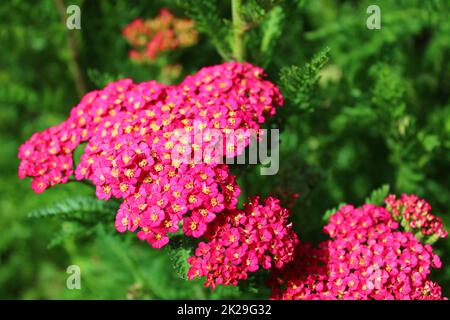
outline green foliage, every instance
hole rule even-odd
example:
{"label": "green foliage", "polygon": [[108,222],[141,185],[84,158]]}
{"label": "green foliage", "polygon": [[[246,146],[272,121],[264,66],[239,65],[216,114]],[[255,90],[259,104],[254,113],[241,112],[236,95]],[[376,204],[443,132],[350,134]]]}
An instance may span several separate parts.
{"label": "green foliage", "polygon": [[118,207],[117,202],[113,200],[109,201],[104,201],[90,197],[73,197],[62,200],[47,207],[41,208],[30,213],[29,218],[41,218],[54,217],[66,220],[76,221],[82,223],[94,223],[99,220],[101,220],[106,216],[108,216],[117,211]]}
{"label": "green foliage", "polygon": [[271,12],[273,8],[282,2],[281,0],[256,0],[252,1],[248,1],[244,2],[242,9],[241,14],[244,20],[248,23],[254,24],[258,24],[262,22]]}
{"label": "green foliage", "polygon": [[242,40],[244,45],[254,48],[250,54],[256,62],[263,66],[269,63],[274,51],[276,43],[281,34],[283,28],[284,12],[280,6],[281,0],[261,0],[243,1],[240,11],[240,20],[239,30],[233,30],[237,27],[233,25],[232,17],[220,15],[219,11],[224,12],[230,11],[231,5],[225,1],[191,0],[185,1],[181,0],[177,0],[177,4],[184,9],[187,15],[195,20],[197,29],[208,36],[208,39],[215,47],[224,60],[238,59],[238,57],[233,56],[236,46],[234,35],[236,31],[243,36],[246,32],[249,36]]}
{"label": "green foliage", "polygon": [[337,206],[337,207],[330,209],[326,210],[324,216],[323,214],[322,220],[325,222],[327,222],[332,215],[338,211],[341,207],[345,205],[346,204],[342,203]]}
{"label": "green foliage", "polygon": [[224,18],[220,17],[218,5],[215,1],[203,0],[177,0],[177,4],[184,9],[189,17],[196,21],[196,27],[200,32],[205,33],[223,58],[227,61],[231,56],[231,49],[229,45],[231,34],[229,23]]}
{"label": "green foliage", "polygon": [[258,64],[263,67],[267,66],[270,62],[273,56],[278,40],[282,33],[285,19],[285,15],[282,7],[278,6],[272,9],[267,15],[266,19],[261,22],[261,35],[260,48],[258,54],[255,58],[256,61],[261,62]]}
{"label": "green foliage", "polygon": [[271,275],[270,271],[266,270],[261,270],[258,272],[249,274],[248,278],[240,282],[239,287],[242,293],[246,293],[253,294],[266,297],[270,296],[270,290],[266,284],[270,279]]}
{"label": "green foliage", "polygon": [[189,265],[187,261],[189,257],[193,255],[193,248],[195,248],[195,243],[192,239],[182,235],[178,235],[171,238],[168,247],[169,250],[168,255],[174,270],[177,275],[182,279],[187,280],[187,272],[189,268]]}
{"label": "green foliage", "polygon": [[379,188],[372,191],[370,195],[366,198],[365,203],[368,204],[372,204],[380,206],[384,205],[384,199],[388,196],[390,187],[388,186],[390,185],[384,185]]}
{"label": "green foliage", "polygon": [[99,226],[106,225],[111,225],[114,216],[117,211],[119,206],[118,202],[113,200],[106,202],[90,197],[71,197],[52,204],[51,206],[42,208],[34,211],[29,214],[29,218],[56,218],[63,222],[61,231],[56,234],[48,245],[49,248],[62,244],[67,238],[86,238],[91,237],[96,234]]}
{"label": "green foliage", "polygon": [[314,93],[317,87],[319,79],[318,78],[318,74],[327,62],[329,57],[329,47],[314,56],[310,62],[301,67],[295,66],[285,67],[280,70],[280,87],[285,98],[289,99],[294,105],[302,111],[311,111],[315,106],[313,102]]}
{"label": "green foliage", "polygon": [[99,71],[96,69],[88,69],[87,72],[89,79],[96,87],[101,88],[105,87],[109,82],[112,82],[125,77],[123,75],[119,75],[115,76],[109,73],[103,73]]}

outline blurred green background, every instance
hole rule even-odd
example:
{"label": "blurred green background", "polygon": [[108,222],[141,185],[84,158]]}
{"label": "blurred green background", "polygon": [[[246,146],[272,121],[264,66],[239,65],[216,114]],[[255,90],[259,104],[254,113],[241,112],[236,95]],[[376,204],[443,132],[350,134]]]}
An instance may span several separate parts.
{"label": "blurred green background", "polygon": [[[287,102],[271,125],[282,129],[280,172],[274,177],[260,176],[256,167],[237,168],[243,190],[243,196],[289,192],[299,192],[300,198],[293,204],[293,218],[301,239],[315,241],[321,238],[322,217],[325,211],[343,202],[361,204],[371,191],[387,183],[394,193],[414,193],[428,200],[448,228],[450,223],[450,4],[447,0],[350,1],[340,0],[290,0],[280,1],[248,0],[246,4],[248,19],[257,21],[247,34],[247,61],[265,67],[270,79],[284,87]],[[59,185],[40,195],[33,194],[28,181],[17,178],[17,149],[33,132],[40,131],[65,119],[84,91],[99,88],[108,81],[130,76],[136,81],[164,79],[163,68],[169,60],[183,65],[183,72],[175,82],[202,67],[223,62],[216,48],[227,47],[214,34],[216,30],[205,30],[204,26],[215,21],[223,28],[232,28],[222,20],[230,16],[230,1],[191,0],[185,1],[77,1],[43,0],[32,2],[10,0],[0,3],[0,133],[2,148],[0,155],[0,299],[85,299],[266,298],[268,292],[245,285],[241,288],[220,288],[215,291],[204,289],[200,281],[189,282],[177,276],[173,269],[169,250],[154,250],[131,235],[119,235],[114,230],[112,213],[108,223],[96,227],[91,236],[62,238],[56,246],[48,247],[57,233],[70,227],[70,223],[51,219],[29,219],[29,212],[75,195],[93,195],[88,186],[74,184]],[[151,65],[138,65],[128,59],[128,45],[121,35],[122,28],[136,17],[151,18],[163,7],[167,7],[180,16],[187,14],[199,20],[200,40],[196,46],[182,50]],[[435,246],[445,265],[432,276],[442,285],[446,296],[450,295],[450,239],[445,239]],[[61,5],[78,4],[81,9],[81,30],[67,31]],[[66,268],[73,264],[81,266],[81,290],[67,290],[66,285]],[[371,3],[381,7],[381,30],[367,30],[367,8]],[[320,58],[310,60],[324,48],[330,48],[329,61],[318,71],[319,81],[314,81]],[[294,79],[279,71],[290,65],[300,66],[307,76]]]}

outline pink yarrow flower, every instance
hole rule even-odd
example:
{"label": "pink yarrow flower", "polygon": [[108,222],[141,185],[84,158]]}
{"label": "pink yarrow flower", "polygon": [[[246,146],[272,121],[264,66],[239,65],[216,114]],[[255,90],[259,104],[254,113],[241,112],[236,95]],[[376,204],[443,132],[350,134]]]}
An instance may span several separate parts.
{"label": "pink yarrow flower", "polygon": [[243,210],[233,210],[222,213],[208,226],[208,230],[205,236],[208,242],[200,242],[194,256],[190,257],[188,261],[191,266],[188,273],[189,280],[198,277],[206,277],[205,285],[214,288],[218,285],[237,285],[238,281],[247,278],[249,272],[254,272],[260,268],[269,269],[274,265],[279,269],[292,260],[294,248],[297,242],[297,235],[292,231],[292,226],[287,220],[289,214],[287,210],[281,207],[278,200],[273,198],[267,199],[261,204],[258,196],[250,200]]}
{"label": "pink yarrow flower", "polygon": [[[421,243],[413,233],[401,230],[396,218],[386,208],[368,204],[359,208],[349,205],[344,206],[331,216],[328,223],[324,228],[325,233],[331,238],[319,244],[317,248],[307,243],[301,243],[297,246],[294,261],[281,269],[274,271],[271,283],[273,299],[347,299],[351,300],[382,299],[411,300],[422,299],[438,300],[443,299],[439,285],[428,278],[432,268],[440,268],[441,264],[439,257],[433,253],[431,245]],[[436,231],[441,235],[444,234],[440,227]],[[389,197],[387,202],[392,204],[393,197]],[[404,196],[403,201],[410,198]],[[418,199],[414,198],[414,204]]]}
{"label": "pink yarrow flower", "polygon": [[[78,105],[73,108],[68,119],[59,125],[33,135],[19,150],[20,165],[19,174],[20,178],[32,177],[31,187],[39,193],[56,184],[67,182],[73,172],[77,180],[88,179],[95,185],[97,198],[107,200],[113,197],[123,200],[115,224],[118,231],[137,231],[140,239],[148,241],[158,248],[166,243],[167,234],[178,230],[182,221],[185,234],[195,237],[201,237],[211,222],[224,210],[233,210],[236,206],[240,190],[228,166],[218,161],[226,155],[233,156],[240,154],[250,141],[249,136],[239,143],[240,135],[236,134],[233,144],[219,145],[202,162],[195,161],[195,150],[203,154],[208,146],[196,144],[192,133],[199,129],[201,141],[208,141],[210,131],[217,130],[222,133],[237,132],[252,129],[258,130],[265,119],[275,113],[275,109],[283,103],[280,92],[274,84],[264,79],[263,70],[246,63],[231,62],[204,68],[194,75],[188,77],[178,85],[166,86],[153,81],[136,84],[128,78],[108,84],[104,89],[87,93]],[[87,143],[78,165],[73,169],[72,155],[75,149],[82,141]],[[175,151],[187,156],[188,162],[172,156]],[[157,211],[157,219],[153,219],[152,210]]]}

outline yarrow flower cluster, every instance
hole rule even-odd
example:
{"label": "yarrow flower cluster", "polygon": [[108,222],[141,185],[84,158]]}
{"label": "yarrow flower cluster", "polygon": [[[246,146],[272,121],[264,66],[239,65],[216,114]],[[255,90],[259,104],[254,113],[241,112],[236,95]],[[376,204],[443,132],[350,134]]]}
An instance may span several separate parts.
{"label": "yarrow flower cluster", "polygon": [[368,204],[360,208],[349,205],[341,207],[330,219],[324,230],[331,239],[320,243],[316,249],[311,244],[303,243],[296,248],[295,261],[280,271],[275,271],[272,284],[272,299],[355,299],[359,300],[374,299],[442,299],[440,286],[427,278],[432,268],[440,268],[442,263],[429,244],[423,245],[412,233],[399,230],[399,225],[386,208]]}
{"label": "yarrow flower cluster", "polygon": [[77,124],[65,122],[61,124],[50,128],[40,133],[33,134],[27,142],[20,146],[18,156],[22,160],[19,166],[18,175],[22,179],[28,176],[33,177],[31,184],[31,188],[37,193],[41,193],[50,186],[62,183],[66,183],[73,172],[73,167],[72,152],[79,145],[81,134],[75,132],[70,129],[71,127],[75,128]]}
{"label": "yarrow flower cluster", "polygon": [[[136,84],[127,79],[111,83],[103,90],[88,93],[71,112],[69,119],[59,125],[33,135],[19,150],[19,157],[22,161],[19,168],[19,177],[33,176],[32,187],[38,193],[53,185],[66,182],[73,173],[73,151],[82,142],[88,142],[75,171],[76,180],[88,179],[94,183],[98,198],[108,200],[111,196],[124,199],[116,216],[116,227],[118,231],[137,231],[138,237],[149,242],[156,249],[168,243],[167,233],[177,231],[182,220],[185,234],[200,238],[216,214],[226,209],[235,208],[240,190],[227,166],[218,161],[225,155],[237,156],[251,140],[245,133],[247,129],[258,129],[267,116],[274,115],[276,107],[283,103],[279,90],[270,82],[263,79],[263,70],[246,63],[231,62],[203,69],[176,86],[166,86],[153,81]],[[210,130],[215,130],[230,136],[230,140],[215,142]],[[192,156],[198,151],[206,156],[200,161]],[[211,152],[209,143],[216,145]]]}
{"label": "yarrow flower cluster", "polygon": [[[260,268],[269,269],[273,266],[280,268],[293,259],[293,253],[298,239],[292,228],[292,224],[288,222],[289,211],[280,206],[280,200],[270,197],[261,204],[258,197],[254,197],[245,205],[243,210],[230,210],[223,213],[208,226],[208,230],[205,236],[208,241],[199,243],[194,255],[187,260],[191,266],[188,272],[189,280],[198,277],[206,277],[205,285],[213,288],[217,285],[237,285],[238,281],[248,278],[248,272],[254,272]],[[196,227],[196,221],[192,219],[186,228]]]}
{"label": "yarrow flower cluster", "polygon": [[395,195],[390,195],[385,201],[388,209],[392,214],[395,220],[399,221],[404,228],[408,231],[415,232],[416,237],[419,236],[423,236],[427,237],[432,236],[437,240],[439,238],[445,238],[448,233],[443,228],[442,220],[438,217],[431,214],[431,207],[425,200],[421,199],[414,195],[408,195],[404,194],[397,200]]}
{"label": "yarrow flower cluster", "polygon": [[123,35],[133,48],[129,54],[131,59],[137,61],[154,61],[160,53],[169,50],[173,50],[177,48],[189,47],[197,42],[198,34],[194,27],[194,20],[177,18],[167,9],[162,9],[156,18],[144,20],[140,18],[134,20],[123,29]]}

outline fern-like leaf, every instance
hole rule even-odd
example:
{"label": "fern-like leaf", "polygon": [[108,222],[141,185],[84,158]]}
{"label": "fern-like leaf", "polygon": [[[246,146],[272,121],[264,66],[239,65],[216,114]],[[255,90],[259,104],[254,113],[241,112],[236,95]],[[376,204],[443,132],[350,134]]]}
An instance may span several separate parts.
{"label": "fern-like leaf", "polygon": [[184,236],[178,235],[171,238],[168,246],[169,252],[169,258],[176,273],[181,279],[187,280],[187,273],[190,266],[187,261],[189,257],[193,255],[195,245],[195,240],[191,238]]}
{"label": "fern-like leaf", "polygon": [[325,213],[322,218],[322,221],[327,222],[331,216],[339,210],[342,206],[347,205],[344,203],[340,203],[338,206],[331,209],[328,209]]}
{"label": "fern-like leaf", "polygon": [[270,61],[274,51],[276,43],[282,33],[285,16],[284,12],[282,8],[278,6],[272,9],[267,16],[267,18],[261,23],[262,37],[260,47],[260,59],[262,63],[262,67],[267,66]]}
{"label": "fern-like leaf", "polygon": [[316,89],[319,80],[318,73],[324,66],[327,62],[329,58],[329,49],[327,48],[314,56],[310,62],[301,67],[297,66],[283,67],[280,72],[280,87],[284,96],[296,105],[300,110],[307,111],[314,109],[313,100],[312,98]]}
{"label": "fern-like leaf", "polygon": [[390,188],[389,185],[384,185],[379,188],[372,191],[370,195],[365,199],[365,203],[368,204],[372,204],[380,206],[384,204],[384,199],[388,196]]}
{"label": "fern-like leaf", "polygon": [[225,60],[229,60],[231,56],[231,50],[229,45],[229,41],[231,34],[231,30],[226,21],[219,16],[219,11],[215,1],[205,0],[177,0],[177,4],[186,11],[186,14],[195,21],[195,25],[198,31],[206,34],[216,48],[219,53]]}
{"label": "fern-like leaf", "polygon": [[98,199],[90,197],[78,197],[74,198],[70,198],[62,200],[50,206],[39,209],[34,211],[29,214],[29,218],[56,218],[61,221],[75,223],[81,226],[88,227],[92,227],[101,224],[107,224],[113,221],[115,213],[118,209],[119,205],[118,201],[114,200],[107,201],[102,201]]}
{"label": "fern-like leaf", "polygon": [[242,7],[242,11],[241,13],[244,19],[247,23],[252,25],[256,25],[262,22],[266,18],[273,8],[282,2],[281,0],[252,0],[244,3]]}

